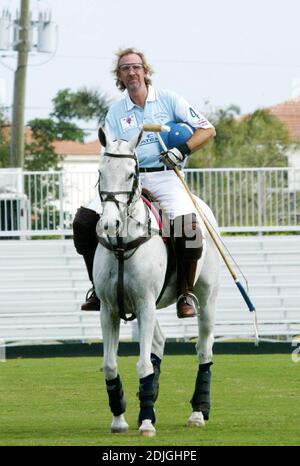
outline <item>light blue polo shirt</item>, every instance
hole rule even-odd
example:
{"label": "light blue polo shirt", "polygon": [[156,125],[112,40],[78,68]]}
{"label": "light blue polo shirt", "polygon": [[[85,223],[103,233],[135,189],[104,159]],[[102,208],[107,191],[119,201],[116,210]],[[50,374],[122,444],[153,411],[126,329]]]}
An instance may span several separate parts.
{"label": "light blue polo shirt", "polygon": [[[148,93],[144,108],[138,106],[132,102],[126,89],[121,99],[111,105],[106,118],[106,131],[108,131],[111,139],[122,139],[128,141],[138,133],[140,124],[164,124],[170,121],[183,122],[187,123],[196,129],[201,128],[205,129],[213,127],[209,121],[195,109],[183,98],[172,91],[168,90],[162,90],[149,86]],[[141,140],[137,148],[137,153],[140,167],[146,167],[150,168],[164,166],[159,162],[159,157],[162,150],[155,132],[144,132]]]}

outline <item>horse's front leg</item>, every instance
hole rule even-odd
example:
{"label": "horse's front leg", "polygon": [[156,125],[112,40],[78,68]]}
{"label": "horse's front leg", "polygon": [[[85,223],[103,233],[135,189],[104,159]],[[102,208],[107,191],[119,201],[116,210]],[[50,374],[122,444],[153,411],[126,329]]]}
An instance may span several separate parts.
{"label": "horse's front leg", "polygon": [[165,338],[162,332],[158,322],[157,317],[156,320],[153,337],[151,352],[151,361],[153,365],[154,373],[153,389],[154,391],[154,402],[157,400],[159,392],[159,379],[161,370],[160,369],[161,362],[164,352]]}
{"label": "horse's front leg", "polygon": [[107,391],[109,400],[109,404],[113,417],[111,428],[111,433],[120,433],[127,432],[129,428],[124,416],[126,408],[126,402],[120,377],[118,373],[117,364],[117,353],[119,340],[120,320],[118,316],[112,314],[103,302],[101,306],[101,323],[103,339],[103,369],[105,377]]}
{"label": "horse's front leg", "polygon": [[151,358],[151,351],[154,331],[156,323],[156,311],[155,303],[151,306],[145,306],[137,315],[139,327],[139,334],[140,356],[137,365],[137,369],[139,377],[139,391],[140,409],[138,421],[139,425],[139,433],[144,436],[153,436],[156,434],[156,430],[154,426],[155,422],[154,403],[154,377],[155,375]]}
{"label": "horse's front leg", "polygon": [[203,285],[199,296],[200,312],[198,316],[198,341],[196,347],[199,363],[194,392],[191,401],[193,413],[188,420],[188,426],[192,426],[201,427],[205,425],[205,420],[208,420],[211,406],[210,396],[211,374],[210,366],[212,365],[214,334],[213,336],[215,314],[217,293],[218,293],[218,286]]}

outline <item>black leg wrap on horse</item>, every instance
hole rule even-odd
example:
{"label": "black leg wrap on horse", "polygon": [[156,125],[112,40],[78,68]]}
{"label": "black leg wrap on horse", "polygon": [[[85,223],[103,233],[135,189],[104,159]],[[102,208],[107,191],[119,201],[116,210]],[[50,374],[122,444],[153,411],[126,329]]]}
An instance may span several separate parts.
{"label": "black leg wrap on horse", "polygon": [[153,407],[154,407],[154,396],[153,383],[155,374],[153,373],[145,377],[140,379],[139,391],[140,409],[138,424],[141,425],[142,421],[146,419],[150,419],[154,425],[155,423],[155,415]]}
{"label": "black leg wrap on horse", "polygon": [[110,380],[106,380],[106,387],[109,399],[109,405],[112,412],[114,416],[118,416],[124,413],[126,409],[126,402],[122,385],[119,374],[115,379]]}
{"label": "black leg wrap on horse", "polygon": [[159,392],[159,380],[161,369],[160,371],[161,360],[158,356],[153,353],[151,353],[151,360],[153,367],[154,371],[153,388],[153,398],[154,404],[156,400],[157,400]]}
{"label": "black leg wrap on horse", "polygon": [[201,411],[205,420],[209,420],[210,406],[211,406],[210,401],[210,391],[211,377],[210,366],[213,364],[212,363],[208,363],[200,365],[199,366],[198,372],[196,380],[194,393],[192,398],[190,402],[192,406],[193,411]]}

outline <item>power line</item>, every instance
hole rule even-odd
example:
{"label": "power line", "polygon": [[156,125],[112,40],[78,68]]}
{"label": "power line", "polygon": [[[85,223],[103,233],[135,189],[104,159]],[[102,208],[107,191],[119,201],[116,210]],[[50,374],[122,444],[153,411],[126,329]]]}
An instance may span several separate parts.
{"label": "power line", "polygon": [[[229,61],[216,61],[218,60],[211,61],[190,59],[158,59],[152,60],[158,63],[191,64],[197,64],[207,66],[238,66],[245,67],[249,66],[258,67],[300,67],[300,63],[273,63],[251,62]],[[72,55],[63,55],[57,54],[56,58],[66,59],[81,60],[107,60],[111,61],[111,57],[102,56]]]}
{"label": "power line", "polygon": [[[226,61],[210,60],[184,59],[156,59],[152,61],[159,63],[174,64],[198,64],[204,66],[226,66],[251,67],[284,68],[288,68],[292,67],[300,68],[300,63],[270,63],[256,62]],[[111,61],[112,57],[92,55],[62,55],[56,53],[55,58],[63,59],[78,60],[96,60]],[[35,64],[32,64],[28,66],[39,66]],[[2,62],[3,66],[7,66]]]}

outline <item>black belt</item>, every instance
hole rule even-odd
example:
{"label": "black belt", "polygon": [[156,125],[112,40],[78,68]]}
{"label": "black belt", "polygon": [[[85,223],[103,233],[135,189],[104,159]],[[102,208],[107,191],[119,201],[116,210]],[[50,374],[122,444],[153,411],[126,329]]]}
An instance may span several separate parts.
{"label": "black belt", "polygon": [[139,172],[143,173],[148,172],[155,172],[168,170],[172,170],[173,169],[165,166],[161,166],[163,167],[141,167],[139,168]]}

